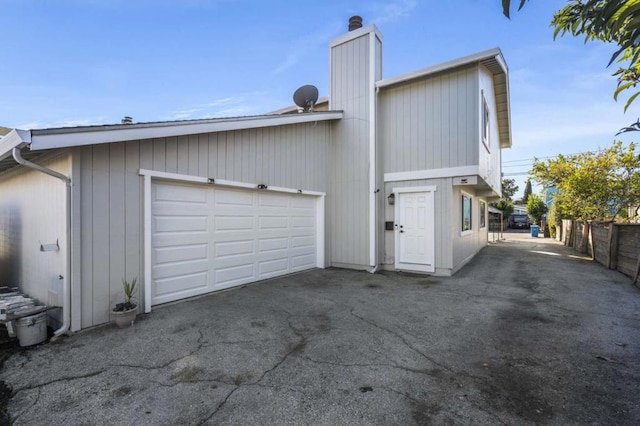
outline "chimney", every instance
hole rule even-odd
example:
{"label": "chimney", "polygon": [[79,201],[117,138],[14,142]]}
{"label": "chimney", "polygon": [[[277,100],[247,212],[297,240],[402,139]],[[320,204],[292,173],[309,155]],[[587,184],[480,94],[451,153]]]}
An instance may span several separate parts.
{"label": "chimney", "polygon": [[128,116],[126,116],[121,120],[121,124],[133,124],[133,120],[132,117]]}
{"label": "chimney", "polygon": [[349,18],[349,25],[348,30],[351,31],[358,29],[362,27],[362,17],[356,15]]}

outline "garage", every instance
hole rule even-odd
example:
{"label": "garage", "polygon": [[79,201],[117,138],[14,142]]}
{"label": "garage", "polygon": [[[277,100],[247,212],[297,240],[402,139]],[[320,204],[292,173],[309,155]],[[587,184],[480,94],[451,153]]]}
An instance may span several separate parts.
{"label": "garage", "polygon": [[151,186],[151,304],[156,305],[321,266],[319,229],[322,230],[319,197],[284,190],[248,189],[225,186],[154,180]]}

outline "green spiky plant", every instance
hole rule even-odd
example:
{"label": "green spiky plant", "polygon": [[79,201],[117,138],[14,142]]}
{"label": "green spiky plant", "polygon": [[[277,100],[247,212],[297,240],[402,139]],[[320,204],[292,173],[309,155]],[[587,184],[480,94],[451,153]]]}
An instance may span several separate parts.
{"label": "green spiky plant", "polygon": [[121,312],[129,310],[136,308],[137,305],[132,301],[137,282],[137,277],[130,282],[124,279],[122,281],[125,298],[125,302],[116,304],[116,307],[114,308],[114,312]]}

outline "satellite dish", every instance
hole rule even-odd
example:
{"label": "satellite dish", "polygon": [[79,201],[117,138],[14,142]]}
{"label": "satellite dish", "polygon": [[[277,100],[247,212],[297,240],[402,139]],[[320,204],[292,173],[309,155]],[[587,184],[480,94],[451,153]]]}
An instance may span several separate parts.
{"label": "satellite dish", "polygon": [[318,98],[318,90],[315,86],[311,85],[306,85],[301,87],[296,90],[293,96],[294,103],[304,111],[308,111],[313,110],[313,105],[317,102]]}

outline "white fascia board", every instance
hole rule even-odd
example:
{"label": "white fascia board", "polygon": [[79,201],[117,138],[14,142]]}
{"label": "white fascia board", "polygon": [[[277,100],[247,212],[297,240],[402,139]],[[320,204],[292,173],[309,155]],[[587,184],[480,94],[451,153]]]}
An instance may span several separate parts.
{"label": "white fascia board", "polygon": [[[184,182],[207,184],[211,185],[232,187],[245,189],[258,190],[258,184],[221,179],[164,172],[145,169],[139,169],[139,175],[153,178]],[[267,188],[259,190],[270,192],[276,192],[296,194],[318,196],[325,196],[326,192],[313,191],[300,189],[288,188],[273,186],[267,186]]]}
{"label": "white fascia board", "polygon": [[[477,53],[422,69],[395,77],[378,81],[376,85],[377,88],[383,88],[418,78],[445,71],[500,56],[503,57],[499,48],[494,48],[489,50]],[[498,61],[502,67],[505,66],[504,61]]]}
{"label": "white fascia board", "polygon": [[383,37],[381,33],[377,27],[373,24],[369,24],[360,28],[356,30],[350,31],[330,41],[330,48],[343,44],[349,41],[366,35],[373,32],[377,36],[380,41],[383,41]]}
{"label": "white fascia board", "polygon": [[463,167],[442,168],[402,172],[386,173],[384,175],[384,181],[389,182],[417,180],[454,177],[472,175],[479,175],[479,166],[461,166]]}
{"label": "white fascia board", "polygon": [[173,122],[121,125],[98,127],[82,127],[65,129],[35,130],[31,132],[32,150],[37,150],[129,141],[188,135],[278,126],[330,120],[342,119],[344,114],[340,111],[253,117],[207,120],[188,122]]}
{"label": "white fascia board", "polygon": [[31,135],[29,131],[22,130],[14,129],[3,137],[0,141],[0,161],[12,155],[13,148],[17,148],[20,149],[30,144],[31,142]]}

